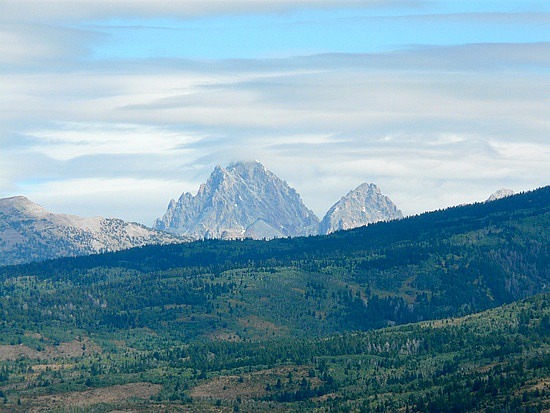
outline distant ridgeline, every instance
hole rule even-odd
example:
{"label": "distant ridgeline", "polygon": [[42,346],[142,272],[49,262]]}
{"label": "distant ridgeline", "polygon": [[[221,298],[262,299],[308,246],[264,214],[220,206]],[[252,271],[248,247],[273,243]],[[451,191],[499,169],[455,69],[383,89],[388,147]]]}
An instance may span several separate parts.
{"label": "distant ridgeline", "polygon": [[[159,246],[147,246],[119,252],[50,261],[0,269],[0,281],[19,292],[16,277],[30,277],[25,285],[30,288],[36,298],[27,302],[28,310],[19,313],[13,297],[0,296],[5,319],[30,323],[45,322],[49,319],[87,329],[143,327],[171,330],[175,328],[186,339],[207,336],[222,330],[241,338],[263,337],[267,325],[271,326],[269,333],[276,336],[312,334],[317,335],[349,330],[362,330],[435,318],[468,314],[547,291],[550,280],[549,260],[550,186],[539,189],[492,202],[462,206],[324,236],[276,239],[269,241],[241,240],[236,241],[208,240],[190,243]],[[76,307],[71,318],[63,308],[70,303]],[[54,294],[41,286],[55,282]],[[90,298],[105,304],[94,306]],[[255,323],[242,323],[252,317],[256,319]]]}
{"label": "distant ridgeline", "polygon": [[178,201],[171,200],[163,217],[155,222],[155,229],[148,228],[143,225],[112,218],[95,217],[87,218],[72,215],[52,213],[22,196],[0,198],[0,266],[19,264],[63,257],[78,256],[115,251],[147,245],[161,245],[205,239],[266,239],[325,234],[344,229],[359,227],[375,222],[402,218],[402,214],[388,197],[374,184],[363,184],[340,199],[327,213],[322,222],[303,203],[299,194],[284,181],[257,162],[236,162],[225,168],[217,166],[205,183],[201,185],[195,197],[189,193],[182,194]]}

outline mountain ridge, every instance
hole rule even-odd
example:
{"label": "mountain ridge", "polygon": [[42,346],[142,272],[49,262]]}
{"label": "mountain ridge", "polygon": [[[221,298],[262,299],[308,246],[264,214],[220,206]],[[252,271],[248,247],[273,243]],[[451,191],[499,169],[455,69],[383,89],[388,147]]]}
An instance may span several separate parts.
{"label": "mountain ridge", "polygon": [[128,222],[115,218],[94,217],[86,218],[73,215],[52,213],[22,195],[0,199],[0,244],[1,260],[0,265],[16,264],[31,261],[49,259],[64,256],[77,256],[112,251],[141,246],[152,243],[169,243],[182,242],[189,240],[174,235],[153,230],[141,224]]}
{"label": "mountain ridge", "polygon": [[[205,183],[201,184],[195,196],[188,192],[182,193],[178,200],[171,200],[163,217],[156,220],[153,231],[139,223],[127,223],[119,219],[98,217],[86,218],[65,214],[53,214],[22,196],[0,199],[0,252],[3,256],[0,264],[11,264],[67,256],[81,255],[128,248],[149,244],[179,242],[210,238],[231,239],[266,239],[329,234],[336,231],[347,230],[381,221],[400,219],[404,216],[393,202],[373,183],[362,183],[355,189],[350,191],[331,207],[321,221],[305,206],[297,192],[258,161],[232,163],[225,168],[217,165]],[[493,201],[511,195],[513,191],[502,189],[493,194],[485,202]]]}
{"label": "mountain ridge", "polygon": [[226,239],[249,238],[254,239],[326,234],[339,230],[353,228],[380,221],[402,218],[402,214],[388,197],[382,194],[375,184],[364,183],[350,192],[329,209],[323,220],[319,220],[311,210],[305,206],[297,192],[258,161],[250,162],[242,161],[230,164],[226,169],[217,165],[205,183],[201,184],[195,196],[188,192],[182,194],[178,200],[171,200],[163,217],[156,220],[154,228],[177,234],[187,235],[197,239],[218,238]]}

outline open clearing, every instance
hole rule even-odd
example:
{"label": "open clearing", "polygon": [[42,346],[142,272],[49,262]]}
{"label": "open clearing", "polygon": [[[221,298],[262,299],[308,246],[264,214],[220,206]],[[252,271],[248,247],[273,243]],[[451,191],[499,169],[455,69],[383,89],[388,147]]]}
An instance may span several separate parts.
{"label": "open clearing", "polygon": [[147,399],[160,391],[161,386],[149,383],[132,383],[88,390],[81,392],[72,392],[38,397],[23,401],[30,406],[28,412],[43,412],[45,408],[50,409],[69,406],[72,407],[79,407],[88,406],[101,403],[114,403],[123,401],[134,398]]}

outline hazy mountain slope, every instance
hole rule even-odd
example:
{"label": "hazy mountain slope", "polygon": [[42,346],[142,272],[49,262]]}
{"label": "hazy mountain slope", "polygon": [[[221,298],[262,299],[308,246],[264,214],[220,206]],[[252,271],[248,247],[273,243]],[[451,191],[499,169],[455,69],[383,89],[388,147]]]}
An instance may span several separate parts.
{"label": "hazy mountain slope", "polygon": [[239,162],[224,168],[217,166],[208,179],[200,188],[196,196],[186,193],[182,194],[178,201],[171,200],[164,216],[155,222],[155,228],[198,239],[209,238],[272,238],[284,236],[308,235],[317,232],[318,219],[312,211],[305,207],[296,191],[268,170],[260,162]]}
{"label": "hazy mountain slope", "polygon": [[328,234],[336,231],[350,229],[381,221],[388,221],[394,219],[398,219],[403,217],[402,213],[388,197],[382,194],[379,188],[374,184],[363,183],[354,190],[351,191],[330,208],[321,222],[319,228],[319,234]]}
{"label": "hazy mountain slope", "polygon": [[0,265],[14,264],[66,256],[73,256],[125,249],[150,244],[164,244],[184,241],[184,239],[165,233],[149,229],[142,225],[135,223],[130,223],[117,219],[109,219],[100,217],[88,218],[82,218],[77,216],[51,213],[23,196],[0,199]]}

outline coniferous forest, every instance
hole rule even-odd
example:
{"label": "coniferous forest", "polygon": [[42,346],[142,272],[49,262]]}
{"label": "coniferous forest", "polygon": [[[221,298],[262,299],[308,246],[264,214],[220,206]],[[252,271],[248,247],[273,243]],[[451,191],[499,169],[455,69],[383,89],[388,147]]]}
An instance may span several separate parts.
{"label": "coniferous forest", "polygon": [[0,267],[0,411],[107,412],[464,412],[541,412],[550,410],[550,319],[548,286],[550,281],[550,186],[492,202],[456,207],[324,236],[270,240],[206,241],[174,245],[142,247],[121,252],[55,260],[18,266]]}

